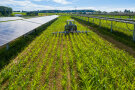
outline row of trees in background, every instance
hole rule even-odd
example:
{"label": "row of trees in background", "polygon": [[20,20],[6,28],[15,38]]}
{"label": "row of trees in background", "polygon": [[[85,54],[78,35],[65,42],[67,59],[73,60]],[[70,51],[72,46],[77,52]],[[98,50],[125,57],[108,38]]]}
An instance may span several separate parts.
{"label": "row of trees in background", "polygon": [[0,6],[0,16],[10,16],[11,15],[13,11],[12,8],[3,6]]}
{"label": "row of trees in background", "polygon": [[[35,12],[38,13],[78,13],[85,14],[87,12],[92,13],[96,11],[94,10],[39,10],[30,12],[31,13]],[[29,11],[13,11],[16,12],[26,12],[27,13]]]}
{"label": "row of trees in background", "polygon": [[38,16],[38,12],[31,11],[33,12],[26,12],[26,15],[29,16]]}
{"label": "row of trees in background", "polygon": [[135,12],[134,12],[130,10],[125,9],[124,11],[111,11],[113,12],[100,11],[100,10],[93,13],[94,14],[117,14],[117,15],[121,14],[125,15],[128,14],[126,15],[130,14],[128,15],[133,14],[135,14]]}
{"label": "row of trees in background", "polygon": [[124,11],[115,11],[111,12],[101,11],[99,9],[99,11],[88,9],[89,10],[85,9],[87,10],[39,10],[30,12],[24,11],[14,11],[17,12],[25,12],[29,14],[29,13],[33,13],[33,15],[37,13],[70,13],[83,14],[135,14],[135,12],[134,12],[130,10],[125,9]]}

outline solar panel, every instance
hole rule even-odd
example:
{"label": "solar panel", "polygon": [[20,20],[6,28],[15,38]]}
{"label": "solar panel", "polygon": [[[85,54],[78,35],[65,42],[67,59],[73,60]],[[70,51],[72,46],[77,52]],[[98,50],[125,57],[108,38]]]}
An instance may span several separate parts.
{"label": "solar panel", "polygon": [[1,22],[0,25],[0,46],[4,45],[4,44],[8,43],[13,40],[31,31],[32,30],[33,30],[38,27],[58,17],[57,15],[52,15],[54,16],[47,16],[35,18],[30,19],[20,20],[8,22]]}
{"label": "solar panel", "polygon": [[0,21],[6,21],[13,20],[24,19],[21,17],[0,17]]}
{"label": "solar panel", "polygon": [[55,15],[52,17],[53,16],[48,16],[35,18],[27,19],[23,19],[26,21],[39,24],[45,24],[43,23],[47,22],[51,20],[55,17],[57,17],[57,15]]}

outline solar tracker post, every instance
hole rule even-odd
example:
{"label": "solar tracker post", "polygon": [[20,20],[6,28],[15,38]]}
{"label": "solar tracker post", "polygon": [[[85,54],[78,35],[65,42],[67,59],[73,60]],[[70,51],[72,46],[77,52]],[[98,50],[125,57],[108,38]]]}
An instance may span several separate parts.
{"label": "solar tracker post", "polygon": [[9,50],[9,43],[7,43],[6,46],[6,50]]}
{"label": "solar tracker post", "polygon": [[101,19],[99,19],[99,27],[101,27]]}
{"label": "solar tracker post", "polygon": [[111,33],[113,30],[113,21],[111,21]]}
{"label": "solar tracker post", "polygon": [[93,19],[93,25],[94,23],[94,17]]}
{"label": "solar tracker post", "polygon": [[37,34],[37,30],[36,29],[34,30],[35,34]]}
{"label": "solar tracker post", "polygon": [[135,25],[134,23],[134,27],[133,36],[133,41],[135,41]]}

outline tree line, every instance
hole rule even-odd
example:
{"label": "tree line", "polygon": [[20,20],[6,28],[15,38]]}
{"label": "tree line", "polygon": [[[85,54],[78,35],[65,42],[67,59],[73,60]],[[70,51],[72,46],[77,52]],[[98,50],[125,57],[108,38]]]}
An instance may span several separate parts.
{"label": "tree line", "polygon": [[11,15],[13,11],[12,8],[3,6],[0,6],[0,16],[10,16]]}
{"label": "tree line", "polygon": [[38,16],[38,12],[30,11],[32,12],[26,12],[26,15],[29,16]]}
{"label": "tree line", "polygon": [[[39,13],[82,13],[91,12],[95,12],[95,10],[38,10],[36,11],[31,11],[32,14],[34,12]],[[27,11],[13,11],[16,12],[29,12]]]}

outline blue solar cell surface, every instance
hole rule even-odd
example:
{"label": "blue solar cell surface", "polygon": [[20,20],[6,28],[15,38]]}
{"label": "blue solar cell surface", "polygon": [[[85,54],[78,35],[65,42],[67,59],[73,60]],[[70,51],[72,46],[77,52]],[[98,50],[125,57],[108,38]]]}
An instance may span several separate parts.
{"label": "blue solar cell surface", "polygon": [[21,17],[0,17],[0,21],[6,21],[13,20],[24,19]]}
{"label": "blue solar cell surface", "polygon": [[47,16],[35,18],[27,19],[13,21],[7,22],[1,22],[0,25],[0,46],[1,46],[8,43],[17,38],[29,32],[42,25],[58,17],[57,15],[53,15],[51,16]]}

